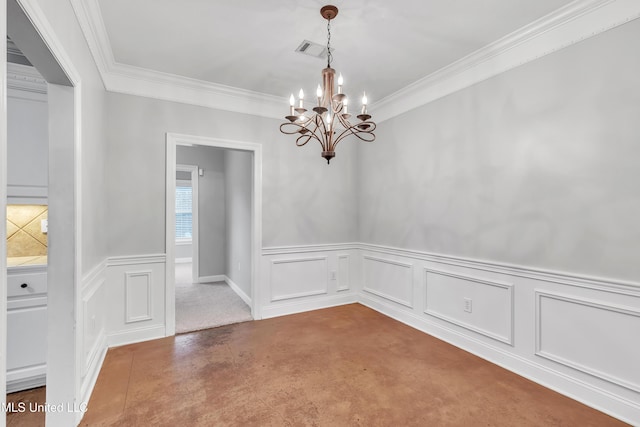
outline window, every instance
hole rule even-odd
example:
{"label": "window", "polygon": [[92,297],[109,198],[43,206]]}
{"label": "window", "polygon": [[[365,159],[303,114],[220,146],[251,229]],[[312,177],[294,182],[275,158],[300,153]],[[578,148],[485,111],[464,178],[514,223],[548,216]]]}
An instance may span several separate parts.
{"label": "window", "polygon": [[178,182],[176,188],[176,203],[175,212],[176,224],[175,228],[176,234],[176,240],[192,240],[192,188],[189,181],[188,183]]}

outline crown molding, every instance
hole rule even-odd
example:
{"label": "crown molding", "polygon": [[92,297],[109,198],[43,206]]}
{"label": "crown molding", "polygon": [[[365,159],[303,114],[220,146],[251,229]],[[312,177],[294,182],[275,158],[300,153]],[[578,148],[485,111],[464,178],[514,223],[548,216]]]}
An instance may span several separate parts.
{"label": "crown molding", "polygon": [[34,67],[20,64],[11,63],[7,63],[7,88],[25,92],[29,92],[39,94],[47,94],[47,83]]}
{"label": "crown molding", "polygon": [[451,64],[419,80],[373,104],[370,110],[375,111],[378,123],[396,116],[512,69],[552,53],[640,17],[640,3],[636,0],[577,0],[527,25]]}
{"label": "crown molding", "polygon": [[281,119],[289,102],[286,98],[180,76],[119,63],[115,60],[106,29],[102,17],[98,0],[70,0],[102,79],[106,90],[109,91],[201,106],[229,111]]}
{"label": "crown molding", "polygon": [[[370,108],[375,114],[378,123],[389,119],[509,70],[547,55],[640,17],[640,3],[636,0],[576,0],[447,66],[374,103]],[[106,90],[116,92],[272,118],[281,119],[283,106],[289,104],[285,98],[127,65],[115,61],[101,13],[98,0],[70,0],[101,75]]]}

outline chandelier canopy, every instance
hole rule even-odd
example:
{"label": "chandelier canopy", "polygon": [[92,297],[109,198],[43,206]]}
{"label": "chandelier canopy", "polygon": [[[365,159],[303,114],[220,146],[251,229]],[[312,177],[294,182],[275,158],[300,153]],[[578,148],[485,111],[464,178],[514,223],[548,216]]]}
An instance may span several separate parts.
{"label": "chandelier canopy", "polygon": [[331,68],[332,54],[330,45],[331,35],[331,20],[338,15],[338,8],[332,5],[328,5],[321,8],[320,13],[327,21],[327,67],[322,70],[322,88],[319,84],[316,91],[317,105],[310,111],[304,108],[304,92],[300,88],[297,107],[293,94],[290,96],[290,113],[285,118],[289,121],[280,125],[280,131],[285,134],[292,135],[299,135],[296,140],[296,145],[300,147],[305,145],[313,139],[319,142],[322,147],[322,157],[326,159],[328,164],[335,155],[335,149],[338,143],[347,137],[353,135],[365,142],[373,142],[375,138],[374,130],[376,126],[367,112],[367,100],[366,93],[363,94],[361,112],[357,116],[358,122],[353,124],[348,120],[352,117],[348,112],[348,97],[343,91],[343,79],[341,73],[338,78],[337,93],[334,93],[335,70]]}

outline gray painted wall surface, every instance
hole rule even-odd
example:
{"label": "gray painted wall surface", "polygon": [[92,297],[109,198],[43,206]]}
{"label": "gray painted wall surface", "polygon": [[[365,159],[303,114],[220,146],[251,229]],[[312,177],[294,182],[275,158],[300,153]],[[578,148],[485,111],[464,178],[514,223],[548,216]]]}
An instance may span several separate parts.
{"label": "gray painted wall surface", "polygon": [[640,21],[636,20],[387,121],[379,125],[377,142],[361,147],[359,199],[360,218],[359,239],[365,242],[589,275],[637,281],[640,276],[640,186],[640,58],[635,41],[640,40]]}
{"label": "gray painted wall surface", "polygon": [[109,225],[106,205],[107,201],[105,161],[108,143],[107,133],[105,127],[106,115],[104,86],[70,3],[65,0],[38,0],[38,5],[45,13],[49,22],[73,64],[81,79],[82,89],[81,136],[82,140],[81,157],[81,168],[82,218],[80,225],[82,232],[81,267],[83,273],[87,273],[104,260],[107,254],[107,236]]}
{"label": "gray painted wall surface", "polygon": [[226,189],[225,193],[226,197],[225,205],[226,209],[226,251],[227,257],[226,274],[236,284],[251,298],[251,219],[252,197],[253,162],[253,153],[231,150],[224,150],[226,177],[225,181]]}
{"label": "gray painted wall surface", "polygon": [[[302,148],[295,147],[295,139],[279,132],[280,121],[253,116],[122,94],[107,93],[107,146],[106,166],[109,179],[107,184],[109,221],[106,223],[110,255],[139,255],[165,252],[165,170],[166,132],[171,132],[259,143],[263,144],[263,246],[270,246],[350,242],[357,238],[355,188],[355,143],[345,141],[339,146],[336,157],[329,167],[321,157],[319,145],[310,143]],[[287,113],[287,106],[283,104],[283,115]]]}
{"label": "gray painted wall surface", "polygon": [[199,243],[199,277],[225,274],[226,261],[225,204],[225,162],[224,150],[211,147],[198,146],[194,147],[178,146],[176,152],[177,164],[195,165],[204,170],[204,175],[198,177]]}

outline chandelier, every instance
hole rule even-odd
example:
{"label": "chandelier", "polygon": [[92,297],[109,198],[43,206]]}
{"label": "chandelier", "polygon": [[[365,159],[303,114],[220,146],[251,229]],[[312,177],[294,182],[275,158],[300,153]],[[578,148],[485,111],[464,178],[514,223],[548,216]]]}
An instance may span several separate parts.
{"label": "chandelier", "polygon": [[338,143],[347,137],[353,135],[365,142],[373,142],[375,138],[374,130],[376,126],[367,112],[367,100],[366,93],[363,94],[361,113],[357,115],[358,123],[352,124],[349,120],[351,116],[348,111],[348,97],[343,91],[343,79],[341,73],[338,78],[337,93],[334,93],[335,70],[331,68],[332,54],[330,45],[331,35],[331,20],[338,15],[338,8],[332,5],[328,5],[321,8],[320,13],[327,21],[327,67],[322,70],[322,89],[319,84],[316,91],[317,103],[310,113],[304,106],[304,91],[300,89],[297,108],[293,93],[290,98],[290,113],[285,118],[289,121],[280,125],[280,131],[285,134],[292,135],[299,135],[296,140],[296,145],[300,147],[305,145],[312,140],[318,141],[322,147],[322,157],[326,159],[328,164],[335,155],[335,149]]}

